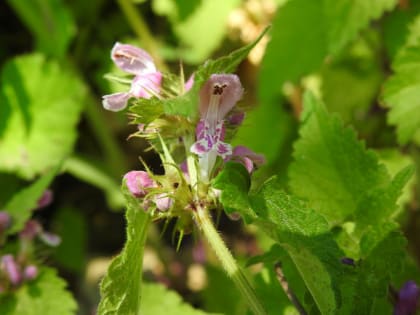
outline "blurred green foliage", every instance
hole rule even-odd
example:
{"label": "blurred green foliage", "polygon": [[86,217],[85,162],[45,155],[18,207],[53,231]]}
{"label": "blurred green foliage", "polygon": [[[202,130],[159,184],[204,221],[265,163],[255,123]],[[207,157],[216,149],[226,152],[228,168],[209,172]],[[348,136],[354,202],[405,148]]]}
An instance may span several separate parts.
{"label": "blurred green foliage", "polygon": [[[250,178],[236,166],[228,166],[215,181],[214,187],[222,189],[221,201],[229,214],[239,211],[273,239],[268,244],[260,242],[252,252],[253,259],[265,265],[254,275],[255,285],[269,314],[297,314],[296,308],[284,292],[273,267],[279,261],[292,291],[309,314],[383,314],[392,311],[389,287],[398,288],[408,279],[420,280],[417,266],[420,259],[418,171],[420,160],[420,0],[339,1],[333,0],[217,0],[85,1],[43,0],[29,1],[9,0],[0,4],[0,19],[2,24],[0,58],[0,208],[9,212],[13,220],[8,233],[19,232],[31,215],[61,236],[62,242],[52,255],[37,245],[32,251],[34,262],[57,267],[60,278],[51,267],[40,267],[39,278],[0,296],[1,314],[74,314],[78,303],[79,314],[91,314],[99,302],[98,277],[90,282],[90,272],[104,274],[104,267],[94,264],[94,258],[105,256],[108,260],[123,248],[123,197],[119,189],[122,175],[129,170],[141,168],[140,155],[154,171],[162,171],[159,158],[147,150],[145,141],[125,139],[136,127],[127,125],[126,113],[110,114],[102,110],[100,97],[117,88],[102,77],[115,70],[108,54],[115,41],[131,43],[149,50],[162,70],[179,73],[181,59],[186,74],[196,73],[196,84],[190,93],[169,102],[157,101],[161,106],[150,113],[195,114],[200,86],[214,72],[231,72],[236,68],[246,89],[241,108],[249,109],[246,119],[233,140],[233,144],[244,144],[266,157],[267,163]],[[209,279],[199,295],[186,285],[187,270],[194,261],[190,254],[174,253],[172,243],[149,232],[150,242],[142,248],[146,235],[135,233],[145,216],[129,207],[127,214],[127,245],[111,265],[111,272],[103,282],[102,290],[116,295],[102,302],[101,313],[106,314],[129,314],[128,309],[139,308],[140,276],[165,283],[203,311],[196,310],[181,301],[181,296],[156,284],[143,284],[143,314],[184,314],[224,313],[246,314],[246,307],[232,285],[208,256],[204,268]],[[249,243],[244,231],[255,239],[256,232],[248,226],[225,227],[223,214],[220,226],[235,251],[240,253],[240,244]],[[138,259],[152,250],[162,267],[143,270],[131,256],[133,247]],[[55,201],[46,209],[33,212],[39,198],[49,185],[55,191]],[[118,294],[126,289],[113,286],[111,281],[132,279],[129,289],[132,293],[121,305]],[[19,252],[17,237],[10,237],[0,250],[0,255]],[[196,246],[188,237],[180,251],[189,253]],[[340,264],[342,256],[354,258],[356,267]],[[175,272],[174,257],[181,257],[183,271]],[[270,28],[258,45],[254,41],[269,23]],[[61,277],[65,278],[74,297],[70,296]],[[259,51],[260,58],[245,57]],[[277,179],[261,184],[273,174]]]}

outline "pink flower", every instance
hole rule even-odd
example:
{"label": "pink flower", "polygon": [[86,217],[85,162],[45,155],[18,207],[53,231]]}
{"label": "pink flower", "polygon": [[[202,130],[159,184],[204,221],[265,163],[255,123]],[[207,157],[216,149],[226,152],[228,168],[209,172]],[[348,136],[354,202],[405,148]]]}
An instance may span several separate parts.
{"label": "pink flower", "polygon": [[152,178],[151,179],[149,175],[147,172],[143,171],[131,171],[124,175],[124,177],[125,181],[128,188],[132,195],[138,198],[141,198],[147,195],[147,188],[157,187],[156,186],[156,184]]}
{"label": "pink flower", "polygon": [[13,255],[7,254],[2,257],[1,262],[1,266],[2,268],[5,272],[10,281],[13,285],[18,285],[22,281],[22,277],[19,266],[15,260]]}
{"label": "pink flower", "polygon": [[247,170],[251,174],[254,168],[254,165],[260,166],[266,162],[264,156],[256,153],[244,146],[236,146],[233,150],[233,154],[229,157],[226,159],[236,161],[244,165]]}
{"label": "pink flower", "polygon": [[145,51],[132,45],[122,44],[117,42],[114,46],[111,52],[111,59],[113,60],[117,67],[126,72],[135,75],[132,81],[130,90],[127,92],[121,92],[103,96],[103,100],[102,102],[105,109],[113,111],[119,111],[124,109],[127,105],[128,100],[132,97],[143,98],[150,98],[159,95],[162,79],[162,74],[158,72],[151,56]]}
{"label": "pink flower", "polygon": [[241,98],[243,93],[243,89],[238,76],[231,74],[213,74],[210,78],[203,86],[200,91],[200,102],[199,109],[201,118],[196,129],[196,134],[197,140],[191,147],[191,152],[199,155],[199,162],[202,175],[204,180],[208,180],[215,163],[218,155],[225,159],[232,154],[232,147],[223,141],[225,132],[224,125],[224,119],[227,114]]}

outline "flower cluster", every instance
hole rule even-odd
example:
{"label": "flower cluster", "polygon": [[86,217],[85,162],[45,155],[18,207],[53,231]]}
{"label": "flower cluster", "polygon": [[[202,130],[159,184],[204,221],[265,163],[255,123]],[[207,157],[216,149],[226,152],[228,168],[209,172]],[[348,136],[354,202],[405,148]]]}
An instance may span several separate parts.
{"label": "flower cluster", "polygon": [[[8,252],[0,256],[0,293],[7,292],[16,288],[28,281],[34,280],[38,275],[39,271],[34,254],[34,242],[38,240],[47,245],[55,247],[59,245],[61,241],[60,237],[52,233],[45,231],[40,223],[34,219],[30,219],[25,224],[22,230],[18,233],[17,238],[18,245],[16,252]],[[1,241],[4,242],[7,236],[7,230],[12,226],[13,222],[12,218],[7,211],[0,211],[0,233]],[[41,209],[47,206],[51,203],[53,196],[52,191],[46,190],[38,201],[35,210]]]}
{"label": "flower cluster", "polygon": [[[264,157],[243,146],[232,147],[229,143],[229,138],[243,121],[245,113],[234,108],[241,99],[244,92],[241,82],[236,74],[211,74],[206,82],[192,92],[198,93],[199,104],[197,106],[199,117],[198,121],[193,117],[183,117],[163,113],[145,123],[134,121],[139,129],[134,135],[153,140],[152,146],[160,154],[166,174],[162,176],[155,175],[148,171],[130,171],[124,177],[125,185],[133,196],[141,201],[142,208],[154,214],[155,218],[170,217],[178,217],[179,221],[186,222],[191,216],[190,211],[198,201],[212,203],[217,208],[218,191],[211,188],[211,181],[223,168],[223,164],[228,161],[241,163],[250,174],[256,167],[264,163]],[[116,43],[111,52],[111,57],[116,66],[127,73],[134,74],[129,91],[103,96],[103,105],[105,109],[116,111],[126,108],[129,98],[157,99],[163,103],[168,97],[177,97],[190,90],[195,83],[193,74],[178,94],[167,93],[166,75],[157,70],[150,55],[141,49],[130,45]],[[168,87],[171,92],[178,89]],[[148,106],[143,101],[141,106]]]}

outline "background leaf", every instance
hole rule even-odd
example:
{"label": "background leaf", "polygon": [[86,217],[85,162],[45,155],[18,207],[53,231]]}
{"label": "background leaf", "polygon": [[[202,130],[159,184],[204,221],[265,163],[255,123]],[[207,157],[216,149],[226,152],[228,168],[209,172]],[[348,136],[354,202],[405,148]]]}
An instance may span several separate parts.
{"label": "background leaf", "polygon": [[72,39],[76,34],[76,25],[70,12],[62,0],[40,0],[27,2],[23,2],[19,0],[7,0],[11,6],[19,16],[23,23],[25,24],[36,39],[36,49],[48,55],[56,57],[63,57],[65,54]]}
{"label": "background leaf", "polygon": [[390,108],[388,115],[388,122],[397,127],[397,133],[399,144],[405,144],[413,138],[420,139],[420,78],[419,74],[420,66],[420,15],[412,26],[406,45],[399,51],[394,60],[392,66],[394,73],[385,83],[383,93],[383,99],[386,106]]}
{"label": "background leaf", "polygon": [[182,301],[182,299],[176,292],[168,290],[164,286],[160,284],[148,283],[144,283],[143,289],[143,293],[142,301],[140,309],[140,314],[145,315],[165,314],[170,315],[201,315],[210,314],[194,308],[188,304]]}
{"label": "background leaf", "polygon": [[76,303],[70,293],[65,289],[66,285],[65,281],[58,277],[55,270],[45,267],[40,270],[40,274],[34,281],[23,284],[16,292],[1,296],[0,299],[0,313],[4,315],[37,315],[41,314],[50,315],[74,315],[77,307]]}
{"label": "background leaf", "polygon": [[14,172],[25,178],[29,179],[55,165],[71,152],[76,138],[76,126],[82,110],[85,91],[83,83],[66,67],[61,65],[54,61],[47,61],[42,54],[33,54],[14,58],[4,65],[1,75],[0,103],[2,103],[0,117],[0,170]]}
{"label": "background leaf", "polygon": [[49,186],[53,180],[59,170],[61,166],[57,166],[57,167],[51,170],[37,180],[28,187],[15,194],[9,202],[5,206],[6,211],[11,215],[12,219],[12,226],[6,231],[10,234],[12,234],[22,230],[26,221],[30,218],[34,209],[38,208],[38,201],[42,196],[45,191]]}

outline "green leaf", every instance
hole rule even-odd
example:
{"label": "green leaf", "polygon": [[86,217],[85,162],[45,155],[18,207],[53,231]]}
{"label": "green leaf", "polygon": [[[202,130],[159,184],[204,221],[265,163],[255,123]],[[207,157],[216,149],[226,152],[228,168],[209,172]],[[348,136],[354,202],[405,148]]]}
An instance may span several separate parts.
{"label": "green leaf", "polygon": [[420,132],[420,71],[420,15],[413,24],[406,44],[398,53],[393,62],[392,66],[394,73],[385,83],[383,91],[383,100],[386,107],[390,108],[388,115],[388,122],[397,127],[397,136],[400,144],[406,144],[414,137],[418,136]]}
{"label": "green leaf", "polygon": [[6,231],[10,234],[16,233],[22,229],[26,221],[31,217],[33,210],[37,208],[37,203],[56,175],[61,167],[60,165],[52,169],[33,183],[28,187],[22,190],[13,196],[11,200],[6,203],[5,207],[6,211],[11,215],[12,219],[12,226]]}
{"label": "green leaf", "polygon": [[334,240],[326,220],[295,197],[284,194],[274,178],[264,184],[260,192],[251,199],[253,208],[259,218],[254,222],[259,226],[281,246],[286,250],[295,265],[322,314],[334,314],[342,302],[338,287],[343,269],[340,259],[343,255]]}
{"label": "green leaf", "polygon": [[70,293],[65,289],[66,285],[65,281],[58,277],[54,269],[44,267],[40,271],[39,276],[33,281],[24,284],[14,292],[0,297],[0,313],[3,315],[37,315],[41,314],[46,315],[74,315],[76,311],[77,307],[76,303]]}
{"label": "green leaf", "polygon": [[227,162],[223,169],[212,182],[212,186],[217,189],[221,190],[220,200],[227,214],[231,214],[236,211],[240,211],[244,216],[245,219],[248,223],[255,215],[251,209],[248,197],[248,192],[251,184],[249,175],[246,169],[242,164],[234,162]]}
{"label": "green leaf", "polygon": [[212,74],[219,73],[232,73],[240,63],[249,53],[252,48],[258,43],[268,30],[268,28],[266,28],[255,41],[237,50],[226,56],[213,60],[209,60],[204,63],[204,65],[200,66],[194,74],[194,84],[190,91],[183,95],[175,98],[162,101],[165,113],[171,115],[181,115],[193,118],[197,115],[198,109],[198,95],[201,87],[209,78]]}
{"label": "green leaf", "polygon": [[343,222],[359,208],[367,209],[363,204],[367,195],[374,190],[389,184],[390,180],[385,165],[379,164],[377,156],[373,152],[366,149],[363,143],[358,140],[354,131],[349,128],[345,128],[338,118],[327,113],[322,103],[315,99],[311,94],[307,93],[304,98],[305,110],[302,116],[302,125],[300,131],[300,139],[294,144],[294,161],[289,169],[290,186],[294,194],[308,201],[309,206],[323,214],[331,224],[338,224]]}
{"label": "green leaf", "polygon": [[189,63],[197,63],[202,62],[211,55],[211,54],[221,43],[226,33],[227,29],[226,24],[227,24],[229,15],[236,6],[240,4],[240,0],[231,0],[195,1],[158,0],[154,0],[153,5],[154,11],[162,15],[167,15],[174,31],[179,39],[180,45],[179,52],[182,59]]}
{"label": "green leaf", "polygon": [[[272,38],[268,46],[262,63],[260,76],[261,82],[259,87],[261,96],[265,99],[271,99],[277,95],[286,81],[295,81],[301,76],[318,69],[327,54],[337,54],[349,41],[353,40],[357,33],[366,26],[371,19],[376,19],[387,10],[392,9],[398,1],[394,0],[380,0],[375,2],[360,0],[344,0],[340,1],[330,0],[318,0],[312,1],[300,0],[289,1],[278,11],[273,23]],[[307,30],[310,24],[310,31]]]}
{"label": "green leaf", "polygon": [[142,267],[144,250],[149,224],[152,221],[150,215],[145,212],[140,205],[139,201],[126,192],[127,204],[127,210],[126,214],[127,224],[127,239],[123,250],[112,262],[100,286],[101,300],[98,309],[98,315],[140,315],[140,302],[142,295]]}
{"label": "green leaf", "polygon": [[[389,226],[383,231],[388,230],[386,234],[382,234],[375,244],[366,246],[366,242],[370,243],[372,236],[370,233],[366,234],[361,243],[362,251],[362,259],[357,263],[354,271],[354,275],[344,280],[353,285],[344,288],[343,295],[345,302],[339,314],[388,314],[392,313],[392,307],[389,302],[388,295],[389,285],[394,277],[402,272],[402,268],[405,258],[405,248],[406,242],[401,233],[394,230]],[[386,308],[386,312],[379,312],[375,311],[377,305],[381,305]]]}
{"label": "green leaf", "polygon": [[160,284],[150,283],[144,283],[142,297],[142,301],[139,314],[146,315],[166,314],[167,315],[201,315],[210,314],[194,308],[188,304],[184,302],[180,296],[176,292],[168,290],[164,286]]}
{"label": "green leaf", "polygon": [[9,5],[13,8],[23,22],[28,28],[35,38],[36,42],[37,50],[41,51],[46,54],[56,57],[64,57],[72,38],[76,35],[76,26],[70,11],[61,0],[43,0],[24,2],[17,0],[8,0]]}
{"label": "green leaf", "polygon": [[9,172],[16,172],[19,176],[29,179],[55,165],[71,152],[76,138],[76,126],[82,110],[85,88],[82,82],[65,66],[61,65],[54,61],[47,61],[42,54],[32,54],[14,58],[4,65],[1,75],[0,101],[1,105],[0,110],[0,169]]}

